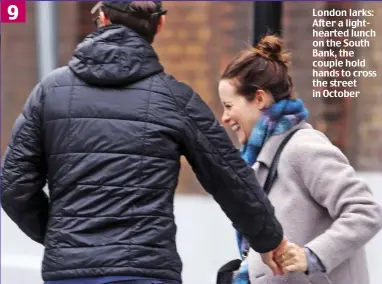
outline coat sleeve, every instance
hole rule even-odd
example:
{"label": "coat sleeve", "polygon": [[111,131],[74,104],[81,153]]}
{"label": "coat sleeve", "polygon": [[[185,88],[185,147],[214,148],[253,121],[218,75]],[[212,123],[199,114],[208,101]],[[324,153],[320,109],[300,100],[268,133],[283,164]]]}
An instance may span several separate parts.
{"label": "coat sleeve", "polygon": [[183,141],[183,153],[187,159],[201,184],[207,192],[211,194],[231,221],[236,230],[245,236],[254,250],[261,253],[270,251],[278,247],[283,237],[283,231],[281,226],[274,214],[274,209],[257,180],[254,171],[246,165],[239,152],[234,146],[225,130],[215,118],[212,112],[197,94],[193,94],[183,110],[186,118]]}
{"label": "coat sleeve", "polygon": [[328,212],[334,221],[329,229],[305,245],[322,261],[327,273],[329,273],[367,243],[380,229],[382,225],[382,213],[381,208],[377,203],[369,188],[365,182],[356,176],[355,170],[350,166],[348,161],[344,154],[325,137],[316,133],[315,139],[310,138],[301,143],[294,157],[290,157],[294,169],[313,198],[322,206],[328,210]]}
{"label": "coat sleeve", "polygon": [[1,195],[1,201],[2,207],[5,212],[19,227],[25,234],[35,241],[42,244],[44,239],[48,217],[48,209],[49,205],[48,198],[43,189],[46,183],[46,169],[43,156],[43,148],[41,128],[42,103],[43,95],[41,86],[37,85],[28,98],[23,111],[17,119],[12,129],[11,140],[7,148],[2,162],[1,181],[2,188]]}

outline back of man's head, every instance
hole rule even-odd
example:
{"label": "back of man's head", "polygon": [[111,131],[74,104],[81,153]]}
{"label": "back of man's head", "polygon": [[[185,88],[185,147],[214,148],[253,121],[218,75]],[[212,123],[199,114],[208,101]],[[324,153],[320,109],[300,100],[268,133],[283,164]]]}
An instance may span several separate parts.
{"label": "back of man's head", "polygon": [[163,10],[161,1],[131,1],[127,2],[115,1],[104,1],[96,3],[98,4],[92,9],[92,13],[99,11],[103,13],[106,18],[113,24],[119,24],[127,27],[135,31],[149,42],[152,43],[157,32],[161,17],[166,14],[167,10]]}

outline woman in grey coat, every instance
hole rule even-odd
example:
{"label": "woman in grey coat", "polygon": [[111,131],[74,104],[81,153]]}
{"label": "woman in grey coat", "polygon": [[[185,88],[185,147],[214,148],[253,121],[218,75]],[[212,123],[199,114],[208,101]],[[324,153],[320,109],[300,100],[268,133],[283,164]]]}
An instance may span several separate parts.
{"label": "woman in grey coat", "polygon": [[[298,129],[286,145],[280,157],[277,177],[269,194],[270,199],[276,210],[276,215],[283,227],[287,238],[293,243],[280,252],[276,258],[280,268],[286,273],[282,276],[274,276],[255,251],[249,249],[249,254],[237,275],[241,274],[240,279],[234,279],[233,283],[274,284],[368,284],[369,280],[364,247],[367,242],[376,235],[382,225],[381,208],[377,203],[366,183],[357,176],[344,154],[321,133],[315,130],[306,121],[308,113],[301,100],[294,98],[292,81],[288,73],[288,60],[283,50],[282,41],[275,36],[267,36],[253,49],[241,52],[228,66],[222,76],[219,86],[219,95],[224,107],[223,122],[235,132],[242,147],[242,158],[253,167],[259,181],[264,184],[270,165],[279,145],[288,134]],[[241,249],[245,251],[246,243],[244,238],[239,238]]]}

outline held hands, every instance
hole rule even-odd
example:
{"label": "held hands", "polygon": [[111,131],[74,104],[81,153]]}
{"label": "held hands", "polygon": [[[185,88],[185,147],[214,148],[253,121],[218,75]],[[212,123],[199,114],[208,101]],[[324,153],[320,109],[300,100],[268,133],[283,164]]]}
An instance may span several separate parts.
{"label": "held hands", "polygon": [[284,238],[279,247],[274,250],[270,252],[261,254],[262,262],[269,266],[272,271],[274,275],[283,275],[288,272],[304,272],[308,270],[308,265],[304,249],[293,243],[291,243]]}
{"label": "held hands", "polygon": [[308,263],[304,248],[302,248],[297,245],[293,243],[288,242],[286,246],[285,246],[275,254],[275,260],[281,269],[284,273],[293,272],[306,272],[308,269]]}
{"label": "held hands", "polygon": [[280,253],[280,251],[284,251],[287,246],[288,246],[289,242],[284,238],[278,247],[274,250],[266,253],[262,253],[260,254],[263,262],[265,264],[271,269],[274,275],[284,275],[284,273],[280,265],[276,262],[276,258]]}

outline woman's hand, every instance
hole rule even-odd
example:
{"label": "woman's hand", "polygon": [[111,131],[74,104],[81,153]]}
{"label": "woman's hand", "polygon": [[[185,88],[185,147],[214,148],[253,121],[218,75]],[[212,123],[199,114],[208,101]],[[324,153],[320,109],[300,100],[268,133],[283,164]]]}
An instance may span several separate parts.
{"label": "woman's hand", "polygon": [[284,273],[291,272],[306,272],[308,269],[308,264],[304,248],[302,248],[297,245],[293,243],[287,243],[287,245],[277,252],[275,256],[275,260]]}

